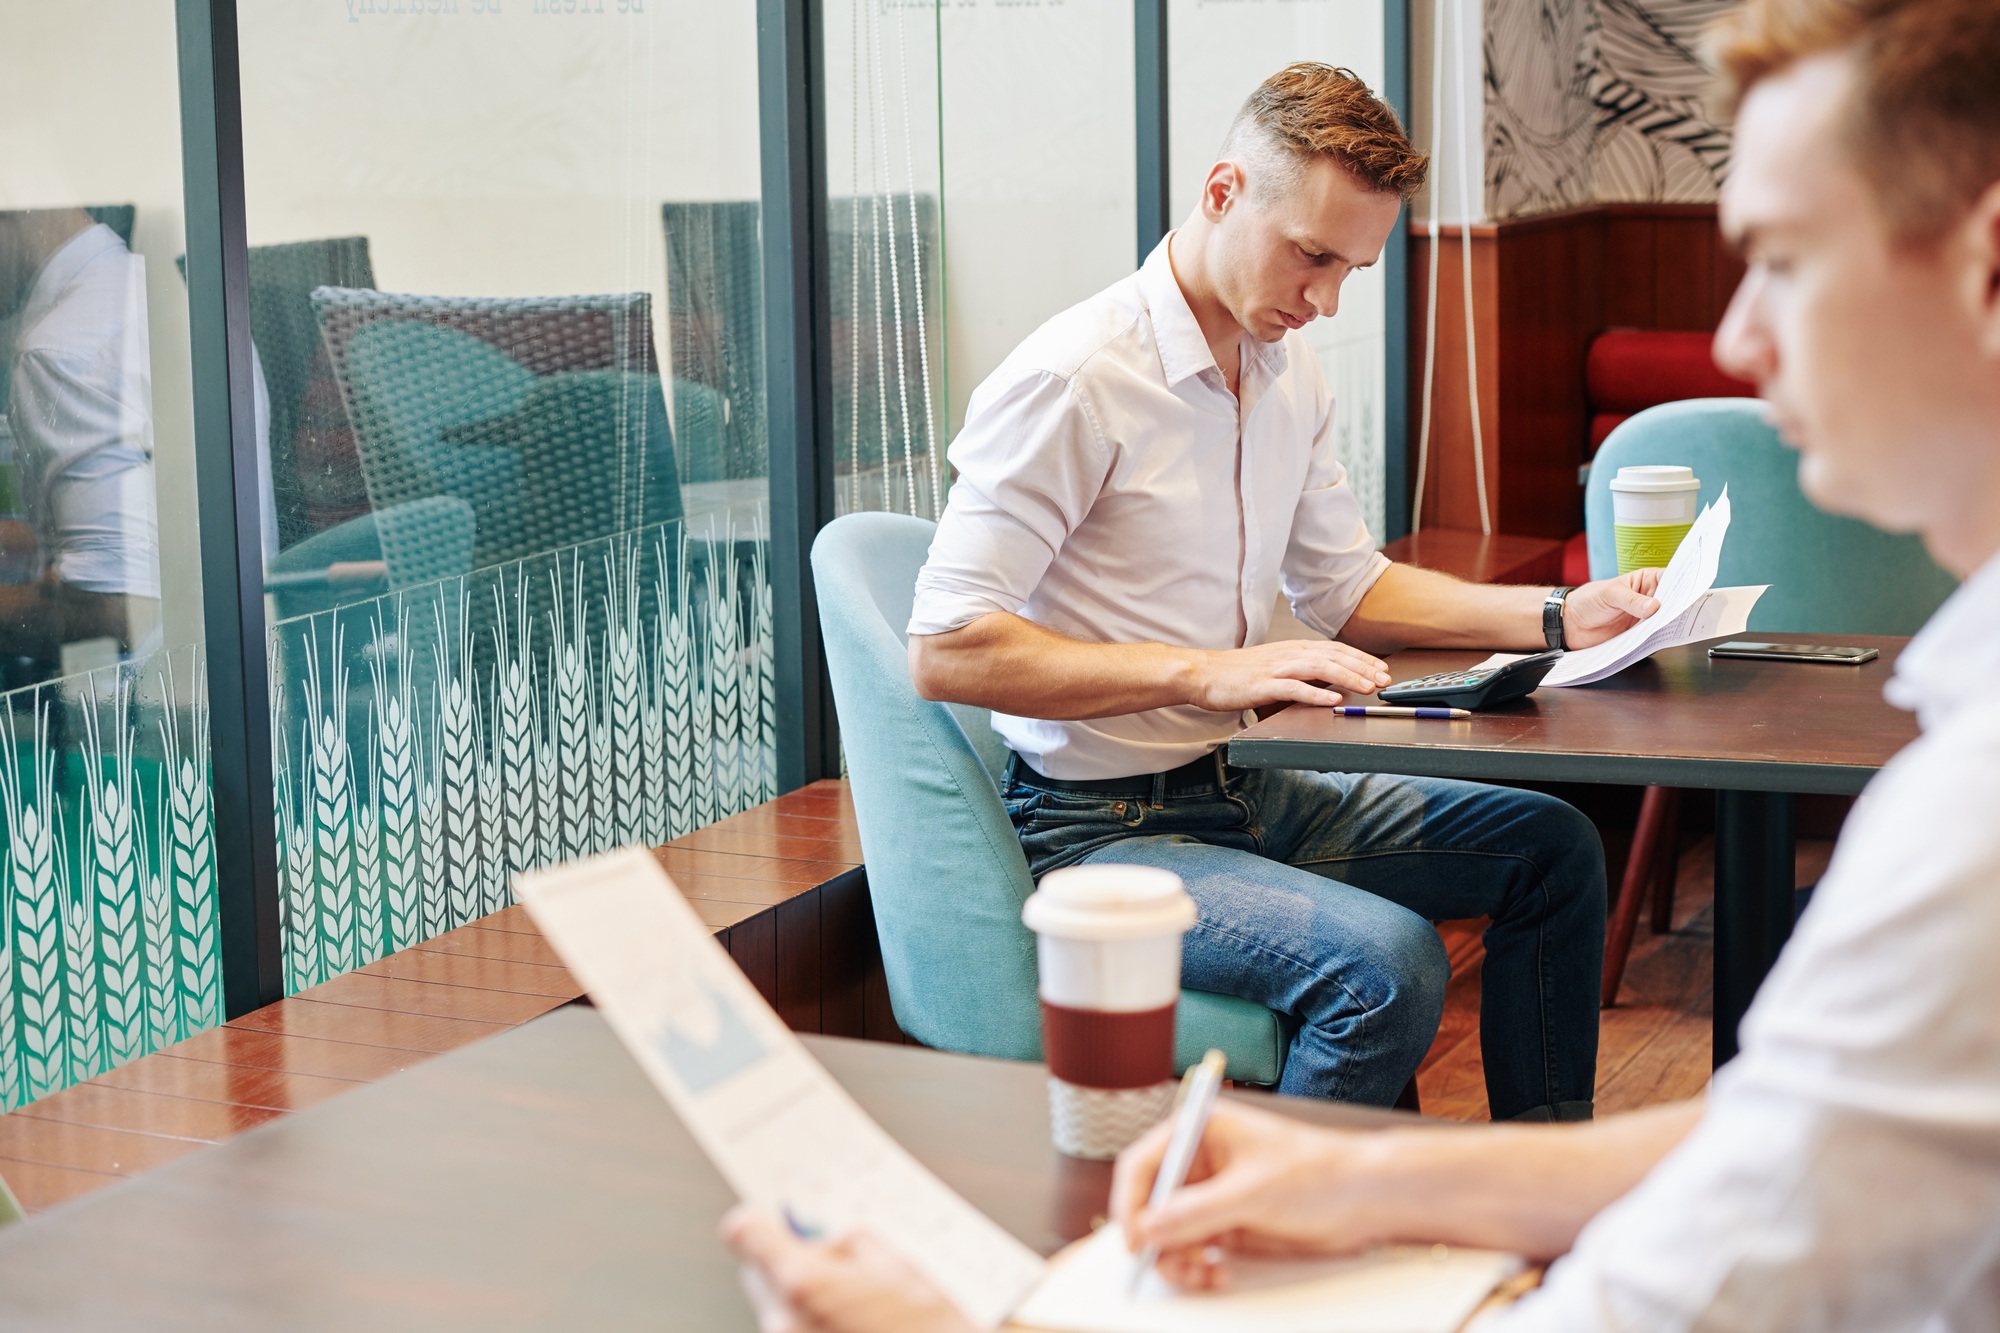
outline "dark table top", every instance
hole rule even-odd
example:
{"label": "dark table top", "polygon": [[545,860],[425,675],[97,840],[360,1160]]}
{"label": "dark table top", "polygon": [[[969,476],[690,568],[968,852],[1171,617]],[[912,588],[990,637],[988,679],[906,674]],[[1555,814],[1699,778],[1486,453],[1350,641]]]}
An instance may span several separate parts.
{"label": "dark table top", "polygon": [[[1387,772],[1426,776],[1851,794],[1917,733],[1914,716],[1888,704],[1881,694],[1905,637],[1838,635],[1840,644],[1879,648],[1880,657],[1859,667],[1707,658],[1708,642],[1668,649],[1596,685],[1540,690],[1518,703],[1456,721],[1340,717],[1311,706],[1293,705],[1230,740],[1228,762],[1248,767]],[[1392,655],[1388,664],[1397,681],[1467,666],[1489,655],[1482,651],[1409,651]]]}
{"label": "dark table top", "polygon": [[[571,1007],[0,1231],[0,1329],[23,1330],[285,1330],[754,1329],[731,1259],[714,1232],[733,1195],[594,1010]],[[807,1037],[808,1045],[869,1112],[949,1184],[1028,1244],[1046,1253],[1087,1232],[1106,1204],[1109,1165],[1061,1159],[1049,1146],[1044,1067],[865,1042]],[[1266,1099],[1310,1120],[1364,1126],[1420,1122],[1391,1113],[1286,1099]]]}

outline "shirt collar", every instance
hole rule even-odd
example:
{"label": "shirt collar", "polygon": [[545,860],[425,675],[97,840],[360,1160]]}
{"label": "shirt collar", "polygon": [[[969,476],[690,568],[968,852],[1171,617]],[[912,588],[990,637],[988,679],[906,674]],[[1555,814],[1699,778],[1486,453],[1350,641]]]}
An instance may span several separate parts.
{"label": "shirt collar", "polygon": [[64,291],[89,264],[108,251],[123,248],[123,243],[113,230],[101,223],[96,223],[76,234],[55,251],[44,263],[33,284],[20,312],[18,328],[24,331],[32,328],[41,318],[58,304]]}
{"label": "shirt collar", "polygon": [[1936,612],[1900,656],[1885,693],[1891,704],[1917,712],[1921,726],[1931,731],[1954,713],[1990,690],[1993,679],[2000,674],[2000,555],[1990,558]]}
{"label": "shirt collar", "polygon": [[[1149,312],[1166,382],[1171,387],[1206,370],[1220,370],[1206,339],[1182,291],[1169,259],[1170,231],[1148,256],[1139,273],[1140,290]],[[1255,363],[1275,379],[1289,366],[1285,340],[1267,344],[1244,335],[1240,341],[1245,363]]]}

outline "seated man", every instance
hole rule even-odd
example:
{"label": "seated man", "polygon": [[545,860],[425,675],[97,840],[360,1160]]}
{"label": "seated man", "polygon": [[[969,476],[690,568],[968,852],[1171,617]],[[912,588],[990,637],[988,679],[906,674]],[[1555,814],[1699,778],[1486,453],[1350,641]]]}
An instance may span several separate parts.
{"label": "seated man", "polygon": [[114,232],[77,208],[0,213],[0,318],[12,335],[5,418],[22,518],[0,520],[0,558],[17,580],[0,584],[0,655],[34,661],[36,676],[56,675],[65,647],[102,639],[108,652],[87,658],[143,653],[156,646],[160,594],[159,549],[154,487],[151,392],[143,264]]}
{"label": "seated man", "polygon": [[[1964,1329],[2000,1327],[2000,828],[2000,701],[1987,684],[2000,669],[2000,78],[2000,7],[1987,0],[1751,0],[1720,30],[1720,62],[1742,104],[1722,219],[1750,266],[1716,342],[1723,367],[1757,383],[1801,457],[1801,485],[1822,506],[1923,535],[1936,559],[1969,580],[1900,658],[1890,697],[1916,710],[1924,735],[1885,768],[1854,809],[1828,874],[1743,1024],[1740,1055],[1718,1074],[1706,1099],[1580,1125],[1338,1134],[1225,1103],[1211,1123],[1194,1182],[1155,1211],[1142,1207],[1163,1142],[1155,1132],[1121,1160],[1112,1206],[1133,1244],[1162,1243],[1169,1275],[1195,1286],[1225,1278],[1228,1252],[1243,1245],[1341,1251],[1383,1241],[1462,1243],[1561,1258],[1541,1287],[1481,1330]],[[833,1247],[796,1242],[761,1214],[732,1217],[729,1232],[801,1312],[800,1329],[943,1330],[960,1327],[898,1258],[862,1236]]]}
{"label": "seated man", "polygon": [[[924,696],[988,707],[1013,755],[1004,794],[1034,875],[1079,862],[1156,864],[1180,875],[1201,909],[1185,947],[1184,984],[1253,1000],[1297,1022],[1279,1086],[1286,1093],[1390,1105],[1433,1042],[1450,967],[1432,921],[1488,916],[1481,1046],[1494,1119],[1583,1120],[1593,1105],[1605,891],[1603,853],[1592,825],[1568,805],[1538,794],[1427,778],[1226,769],[1218,748],[1260,708],[1371,693],[1390,679],[1374,654],[1410,644],[1535,650],[1597,643],[1654,611],[1657,570],[1574,590],[1470,585],[1378,555],[1334,447],[1334,403],[1302,326],[1334,314],[1345,276],[1374,262],[1426,167],[1388,108],[1349,72],[1307,63],[1281,70],[1248,98],[1205,180],[1199,205],[1132,276],[1046,323],[977,389],[949,457],[959,474],[917,587],[909,643],[912,676]],[[1339,641],[1265,641],[1280,588],[1302,621]]]}

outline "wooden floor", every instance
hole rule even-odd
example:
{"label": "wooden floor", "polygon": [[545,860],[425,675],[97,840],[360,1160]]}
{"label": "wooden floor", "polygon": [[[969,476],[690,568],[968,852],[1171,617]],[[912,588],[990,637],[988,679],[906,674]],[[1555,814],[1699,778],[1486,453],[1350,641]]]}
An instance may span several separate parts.
{"label": "wooden floor", "polygon": [[[518,906],[443,935],[0,1117],[0,1173],[31,1212],[46,1208],[526,1021],[578,997],[580,989]],[[820,783],[677,840],[657,853],[703,916],[749,971],[766,952],[779,957],[770,908],[859,864],[860,852],[845,783]],[[1598,1108],[1610,1112],[1692,1095],[1705,1087],[1710,1067],[1711,855],[1705,840],[1683,854],[1674,932],[1655,938],[1642,922],[1619,1006],[1603,1015]],[[1445,1019],[1418,1081],[1425,1113],[1462,1120],[1487,1117],[1476,1030],[1481,952],[1476,923],[1447,923],[1442,930],[1455,963]],[[1802,845],[1800,883],[1817,878],[1831,844]]]}
{"label": "wooden floor", "polygon": [[[1601,1012],[1596,1109],[1600,1115],[1691,1097],[1705,1090],[1712,1066],[1713,896],[1713,842],[1705,837],[1684,849],[1676,889],[1673,931],[1655,936],[1642,915],[1616,1007]],[[1482,955],[1478,922],[1450,922],[1440,927],[1454,966],[1439,1036],[1419,1070],[1418,1085],[1423,1113],[1444,1118],[1481,1121],[1488,1118],[1477,1026]],[[1823,872],[1832,848],[1831,840],[1800,839],[1796,871],[1799,885],[1814,883]]]}
{"label": "wooden floor", "polygon": [[[582,991],[520,907],[510,907],[0,1117],[0,1174],[31,1213],[62,1202],[521,1023],[577,998]],[[846,784],[824,781],[713,825],[656,851],[715,934],[734,950],[731,930],[763,923],[748,943],[771,948],[768,908],[861,863]]]}

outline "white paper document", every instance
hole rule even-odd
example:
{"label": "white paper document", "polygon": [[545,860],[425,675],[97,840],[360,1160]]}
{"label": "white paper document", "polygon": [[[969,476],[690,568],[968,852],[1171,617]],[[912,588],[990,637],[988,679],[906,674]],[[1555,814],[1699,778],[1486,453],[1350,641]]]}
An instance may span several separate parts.
{"label": "white paper document", "polygon": [[[1710,638],[1744,632],[1753,607],[1769,585],[1713,588],[1730,519],[1730,502],[1726,486],[1720,498],[1700,514],[1669,563],[1654,594],[1661,608],[1652,616],[1602,644],[1566,653],[1540,682],[1545,687],[1575,686],[1601,681],[1663,649]],[[1477,665],[1483,667],[1517,660],[1526,654],[1496,654]]]}
{"label": "white paper document", "polygon": [[653,856],[636,847],[516,877],[516,893],[626,1046],[741,1198],[783,1213],[804,1230],[832,1236],[863,1225],[903,1254],[980,1327],[996,1326],[1042,1276],[1046,1262],[949,1188],[881,1129],[806,1050],[711,936]]}
{"label": "white paper document", "polygon": [[1132,1289],[1132,1258],[1116,1225],[1109,1225],[1056,1258],[1045,1281],[1014,1316],[1014,1327],[1070,1333],[1392,1333],[1454,1333],[1492,1289],[1521,1267],[1515,1256],[1453,1247],[1396,1247],[1344,1259],[1232,1261],[1232,1287],[1226,1292],[1180,1294],[1150,1272]]}

